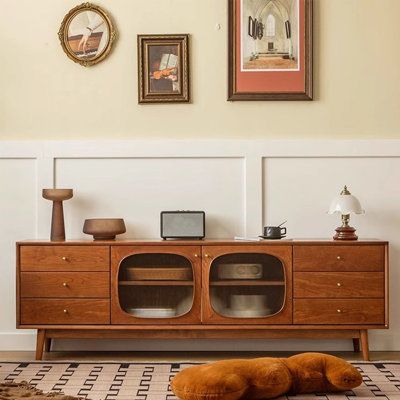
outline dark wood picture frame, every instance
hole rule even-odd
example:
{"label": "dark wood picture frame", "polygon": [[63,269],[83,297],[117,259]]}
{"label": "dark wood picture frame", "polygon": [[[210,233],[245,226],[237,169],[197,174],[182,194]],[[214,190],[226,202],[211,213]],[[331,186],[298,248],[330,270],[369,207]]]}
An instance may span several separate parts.
{"label": "dark wood picture frame", "polygon": [[[237,30],[241,28],[237,20],[237,0],[228,0],[228,94],[228,101],[286,101],[313,100],[313,0],[304,0],[304,20],[305,26],[303,39],[304,43],[304,90],[298,91],[275,91],[271,92],[265,91],[238,91],[237,86],[237,52]],[[285,26],[286,30],[289,27]]]}
{"label": "dark wood picture frame", "polygon": [[138,35],[138,100],[139,104],[164,103],[190,103],[190,81],[189,58],[189,34],[163,35]]}

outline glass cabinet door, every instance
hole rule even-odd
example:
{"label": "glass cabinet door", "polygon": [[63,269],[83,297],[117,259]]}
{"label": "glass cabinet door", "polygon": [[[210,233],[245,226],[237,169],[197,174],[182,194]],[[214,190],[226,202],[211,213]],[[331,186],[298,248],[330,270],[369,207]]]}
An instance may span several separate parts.
{"label": "glass cabinet door", "polygon": [[209,295],[204,304],[205,319],[215,322],[226,323],[231,323],[235,321],[242,321],[260,323],[291,323],[291,268],[291,249],[286,246],[242,246],[235,249],[223,249],[219,248],[215,251],[211,246],[206,249],[204,256],[205,267],[208,272],[206,276]]}
{"label": "glass cabinet door", "polygon": [[165,322],[173,320],[177,322],[187,319],[189,323],[200,319],[199,313],[199,288],[200,278],[195,271],[200,268],[200,249],[191,247],[188,249],[183,246],[175,252],[170,246],[163,248],[151,246],[146,253],[142,248],[139,252],[131,251],[121,256],[117,265],[113,270],[115,277],[115,282],[113,286],[115,291],[112,318],[114,322],[133,323],[139,320],[143,323]]}

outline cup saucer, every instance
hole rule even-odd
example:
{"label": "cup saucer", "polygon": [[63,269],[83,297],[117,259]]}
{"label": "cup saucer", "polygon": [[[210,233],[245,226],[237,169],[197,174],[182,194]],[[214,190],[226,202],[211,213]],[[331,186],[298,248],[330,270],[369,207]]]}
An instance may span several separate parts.
{"label": "cup saucer", "polygon": [[286,237],[286,235],[277,237],[272,237],[260,235],[259,238],[271,240],[278,240],[282,239]]}

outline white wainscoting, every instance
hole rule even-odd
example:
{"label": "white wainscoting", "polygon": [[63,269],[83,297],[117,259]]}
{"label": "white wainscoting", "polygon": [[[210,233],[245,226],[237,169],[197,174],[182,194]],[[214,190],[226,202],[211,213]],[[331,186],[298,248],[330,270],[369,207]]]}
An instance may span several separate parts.
{"label": "white wainscoting", "polygon": [[[224,238],[239,235],[257,236],[265,223],[276,224],[287,219],[289,237],[329,237],[339,222],[338,217],[325,214],[330,202],[345,183],[359,197],[367,213],[363,216],[356,216],[353,221],[361,237],[375,237],[390,240],[391,314],[391,329],[386,331],[371,332],[371,349],[376,350],[400,350],[400,317],[397,312],[400,295],[398,288],[400,261],[400,141],[392,140],[358,141],[248,141],[236,140],[150,141],[98,141],[0,142],[0,213],[2,232],[0,239],[0,255],[2,278],[0,282],[0,350],[30,350],[34,348],[34,331],[15,330],[15,241],[28,238],[45,238],[49,236],[51,203],[41,198],[41,189],[45,187],[73,187],[74,198],[65,203],[66,233],[69,238],[83,238],[82,227],[84,218],[116,216],[125,218],[128,230],[126,238],[155,238],[159,236],[159,212],[168,209],[199,209],[207,211],[207,237]],[[152,341],[151,350],[275,350],[279,345],[279,350],[351,350],[350,341],[226,341],[188,341]],[[57,349],[116,349],[145,350],[150,348],[147,341],[60,341],[55,344]]]}

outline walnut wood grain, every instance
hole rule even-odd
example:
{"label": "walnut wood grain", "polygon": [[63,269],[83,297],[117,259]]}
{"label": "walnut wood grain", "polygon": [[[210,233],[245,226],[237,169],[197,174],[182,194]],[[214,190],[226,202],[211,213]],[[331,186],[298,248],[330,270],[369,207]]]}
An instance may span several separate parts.
{"label": "walnut wood grain", "polygon": [[73,324],[66,325],[54,324],[39,324],[31,325],[27,324],[18,326],[18,328],[27,329],[61,329],[68,330],[72,332],[76,330],[107,330],[114,331],[122,329],[128,331],[145,331],[150,339],[150,332],[161,330],[178,331],[218,330],[222,331],[239,330],[243,331],[244,338],[246,332],[257,331],[291,331],[295,330],[304,331],[311,331],[318,330],[323,331],[340,330],[344,331],[358,329],[387,329],[387,327],[381,324],[345,324],[341,325],[335,324],[310,324],[306,325],[302,324],[262,325],[237,323],[232,325],[208,324],[199,323],[191,325],[187,324],[161,324],[155,325],[135,324],[110,324],[83,325]]}
{"label": "walnut wood grain", "polygon": [[21,299],[21,324],[57,324],[61,325],[78,324],[110,324],[110,304],[109,300],[101,299]]}
{"label": "walnut wood grain", "polygon": [[34,246],[27,245],[20,247],[20,261],[21,271],[98,271],[109,271],[109,247],[105,246],[100,246],[96,247],[90,246]]}
{"label": "walnut wood grain", "polygon": [[294,271],[347,271],[351,272],[360,271],[375,271],[384,272],[385,248],[383,245],[369,246],[347,245],[329,246],[320,245],[322,246],[295,245],[293,249],[293,265]]}
{"label": "walnut wood grain", "polygon": [[301,324],[383,324],[385,311],[384,303],[384,299],[322,299],[294,299],[294,324]]}
{"label": "walnut wood grain", "polygon": [[[164,327],[164,329],[152,332],[150,338],[159,339],[235,339],[283,339],[287,338],[310,339],[334,339],[340,338],[345,339],[360,338],[360,330],[341,330],[337,329],[325,330],[296,330],[286,331],[281,329],[273,330],[266,329],[264,330],[258,330],[243,331],[240,327],[233,330],[227,330],[223,329],[215,330],[181,330],[173,331],[168,329],[168,327]],[[104,338],[111,339],[119,338],[124,339],[149,339],[149,332],[145,330],[123,330],[121,329],[112,331],[108,330],[85,330],[77,328],[76,330],[46,329],[46,336],[53,338],[78,338],[85,339],[96,338],[100,339]]]}
{"label": "walnut wood grain", "polygon": [[[292,246],[257,246],[245,244],[238,248],[234,246],[202,246],[202,253],[203,264],[202,275],[202,322],[209,324],[211,323],[220,325],[240,323],[247,324],[267,324],[292,324]],[[237,317],[239,318],[225,316],[221,315],[214,310],[211,303],[210,294],[210,277],[213,261],[217,258],[227,254],[235,254],[233,253],[264,254],[271,255],[279,259],[283,265],[285,278],[285,291],[283,307],[280,311],[273,315],[265,317],[251,318]],[[268,290],[266,285],[266,291]]]}
{"label": "walnut wood grain", "polygon": [[369,352],[368,335],[368,331],[366,330],[362,330],[360,331],[361,347],[363,356],[363,360],[365,361],[369,361]]}
{"label": "walnut wood grain", "polygon": [[[112,324],[137,325],[143,325],[158,324],[162,325],[187,324],[201,323],[201,298],[202,294],[201,283],[201,246],[177,246],[173,241],[167,246],[112,246],[111,255],[111,318]],[[190,310],[183,315],[169,318],[143,318],[137,317],[124,311],[120,305],[119,294],[120,287],[118,278],[121,263],[125,258],[139,254],[171,254],[183,256],[190,262],[193,270],[193,304]],[[151,286],[154,282],[148,280],[148,293],[151,294]],[[145,287],[141,284],[141,288]]]}
{"label": "walnut wood grain", "polygon": [[108,272],[21,272],[21,298],[49,298],[53,297],[60,298],[110,298],[110,285]]}
{"label": "walnut wood grain", "polygon": [[385,281],[383,272],[294,272],[294,298],[384,298],[385,294]]}
{"label": "walnut wood grain", "polygon": [[[368,344],[367,329],[388,329],[389,294],[388,245],[385,241],[365,240],[349,243],[341,243],[330,240],[312,239],[252,242],[224,240],[182,241],[134,240],[122,239],[113,242],[81,240],[55,243],[47,241],[26,241],[17,243],[17,327],[27,329],[39,329],[37,345],[38,354],[43,352],[44,343],[53,337],[77,338],[81,337],[110,338],[250,338],[256,339],[292,337],[297,338],[348,338],[363,341],[364,357],[368,357]],[[284,307],[280,313],[266,318],[233,318],[217,315],[211,307],[209,299],[209,269],[213,260],[221,254],[252,252],[275,255],[283,261],[285,268],[286,289]],[[185,256],[193,266],[194,303],[192,310],[179,318],[153,319],[136,318],[120,309],[118,297],[118,268],[124,257],[138,253],[160,253],[179,254]],[[70,277],[70,297],[64,297],[58,286]],[[107,276],[112,285],[107,282],[107,298],[105,287]],[[293,292],[296,298],[292,299],[292,278],[294,282]],[[336,295],[335,289],[340,290],[340,297]],[[141,287],[132,286],[131,291]],[[111,323],[111,308],[114,319]]]}
{"label": "walnut wood grain", "polygon": [[43,355],[43,352],[45,344],[46,337],[44,329],[39,329],[37,333],[36,344],[36,350],[35,359],[37,360],[41,360]]}

